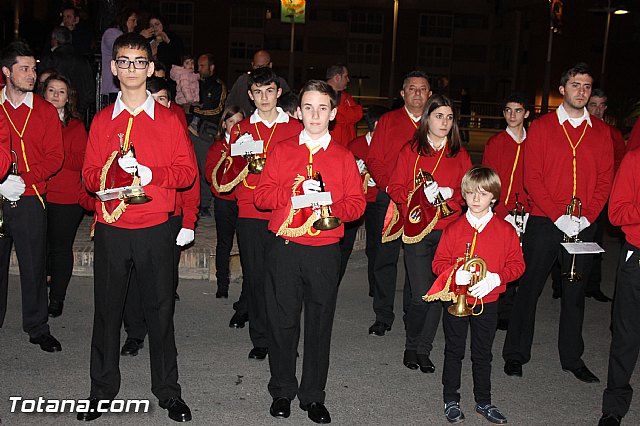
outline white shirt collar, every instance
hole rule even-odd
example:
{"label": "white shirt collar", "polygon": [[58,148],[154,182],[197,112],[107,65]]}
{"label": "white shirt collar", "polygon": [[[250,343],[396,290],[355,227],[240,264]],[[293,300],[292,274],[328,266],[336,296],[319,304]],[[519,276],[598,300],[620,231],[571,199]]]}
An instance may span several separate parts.
{"label": "white shirt collar", "polygon": [[306,130],[302,130],[299,136],[299,145],[307,144],[312,149],[312,153],[314,147],[319,147],[325,150],[327,149],[331,140],[331,136],[328,131],[322,136],[318,139],[314,140],[307,134]]}
{"label": "white shirt collar", "polygon": [[506,131],[516,143],[520,144],[521,143],[525,140],[527,135],[526,130],[523,126],[522,133],[523,136],[521,140],[519,140],[519,137],[511,130],[512,129],[508,127],[507,126]]}
{"label": "white shirt collar", "polygon": [[144,103],[133,111],[128,108],[121,99],[123,93],[120,91],[117,96],[112,115],[111,119],[113,120],[121,113],[126,110],[132,115],[136,115],[143,111],[154,121],[155,102],[149,91],[146,91],[147,97]]}
{"label": "white shirt collar", "polygon": [[270,129],[275,123],[289,123],[289,115],[284,112],[282,108],[276,106],[276,111],[278,112],[278,116],[276,117],[275,121],[270,123],[263,119],[259,114],[259,110],[256,109],[250,117],[250,123],[255,124],[261,122]]}
{"label": "white shirt collar", "polygon": [[472,214],[470,210],[467,210],[465,216],[470,225],[478,231],[478,233],[482,232],[487,224],[493,217],[493,213],[490,207],[489,210],[482,218],[477,218]]}
{"label": "white shirt collar", "polygon": [[576,118],[570,118],[562,103],[556,110],[557,116],[561,126],[567,119],[573,127],[576,128],[581,125],[583,121],[587,121],[588,125],[592,127],[592,123],[588,112],[586,108],[587,107],[583,108],[583,116]]}
{"label": "white shirt collar", "polygon": [[420,121],[421,117],[422,116],[417,116],[417,117],[412,114],[405,106],[405,110],[411,119],[416,123]]}
{"label": "white shirt collar", "polygon": [[372,138],[372,134],[371,132],[367,132],[366,136],[365,134],[365,138],[368,146],[369,145],[370,145]]}
{"label": "white shirt collar", "polygon": [[443,148],[446,144],[449,138],[445,137],[440,146],[439,149],[436,148],[434,142],[430,139],[428,135],[427,134],[427,138],[428,142],[430,145],[436,152]]}
{"label": "white shirt collar", "polygon": [[16,105],[14,105],[11,101],[6,95],[6,85],[2,90],[1,96],[0,103],[4,103],[6,99],[12,106],[15,109],[19,108],[22,104],[25,104],[28,108],[32,109],[33,107],[33,93],[31,92],[27,92],[26,95],[20,103]]}

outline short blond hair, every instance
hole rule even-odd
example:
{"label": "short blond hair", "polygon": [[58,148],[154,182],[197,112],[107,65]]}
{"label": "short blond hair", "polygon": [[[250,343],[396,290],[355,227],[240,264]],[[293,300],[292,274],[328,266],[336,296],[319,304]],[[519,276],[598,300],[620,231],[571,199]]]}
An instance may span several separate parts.
{"label": "short blond hair", "polygon": [[463,177],[461,185],[461,190],[462,194],[477,192],[480,189],[491,193],[496,201],[499,199],[501,188],[501,181],[499,176],[496,171],[489,167],[485,166],[475,166],[468,170]]}

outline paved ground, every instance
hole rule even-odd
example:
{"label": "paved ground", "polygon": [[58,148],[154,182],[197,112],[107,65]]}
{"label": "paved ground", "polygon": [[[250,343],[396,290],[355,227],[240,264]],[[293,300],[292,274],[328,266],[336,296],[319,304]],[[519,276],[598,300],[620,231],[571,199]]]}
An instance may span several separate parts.
{"label": "paved ground", "polygon": [[[384,338],[368,337],[367,329],[373,320],[371,300],[367,295],[366,262],[363,252],[355,252],[340,292],[333,337],[331,366],[327,388],[327,404],[335,425],[418,425],[447,424],[443,416],[441,369],[443,358],[443,333],[439,331],[432,356],[438,371],[430,375],[406,369],[402,364],[404,333],[399,321]],[[265,388],[269,375],[268,362],[248,361],[247,356],[250,346],[247,329],[234,330],[227,326],[232,310],[231,305],[238,294],[238,284],[233,283],[229,300],[214,299],[214,285],[207,281],[182,280],[176,311],[176,331],[183,396],[193,410],[194,424],[237,425],[287,425],[312,424],[294,401],[290,419],[277,420],[270,417],[268,410],[271,400]],[[493,402],[502,409],[512,425],[595,425],[599,417],[607,365],[609,340],[609,305],[587,299],[585,326],[585,362],[604,383],[586,385],[560,369],[557,352],[557,326],[560,303],[552,298],[549,285],[540,299],[532,361],[525,366],[523,378],[506,377],[502,371],[501,350],[505,332],[498,332],[494,346]],[[11,276],[9,292],[9,311],[0,335],[0,414],[3,424],[30,425],[57,425],[76,424],[75,414],[10,414],[9,396],[28,398],[85,398],[89,391],[89,350],[93,309],[91,278],[73,277],[63,317],[50,320],[53,333],[64,345],[61,353],[49,354],[30,344],[21,329],[18,278]],[[146,346],[138,357],[121,359],[122,385],[119,398],[149,398],[153,406],[147,414],[107,414],[94,422],[98,425],[117,425],[128,423],[143,425],[170,424],[165,411],[160,409],[150,390],[148,352]],[[467,415],[466,425],[489,424],[473,413],[473,405],[470,362],[467,356],[463,369],[462,407]],[[613,293],[613,277],[618,250],[610,240],[607,247],[603,291]],[[631,412],[623,421],[629,425],[640,425],[640,399],[636,398]],[[632,382],[638,387],[637,373]],[[400,311],[399,296],[395,307]]]}

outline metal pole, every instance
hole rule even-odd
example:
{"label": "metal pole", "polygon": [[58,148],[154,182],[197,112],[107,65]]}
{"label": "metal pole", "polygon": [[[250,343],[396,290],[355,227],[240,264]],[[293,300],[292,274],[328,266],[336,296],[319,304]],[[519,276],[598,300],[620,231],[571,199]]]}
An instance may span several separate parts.
{"label": "metal pole", "polygon": [[398,14],[399,0],[394,0],[394,7],[393,26],[392,45],[391,62],[389,72],[389,80],[388,97],[393,98],[395,94],[394,92],[395,68],[396,43],[397,35],[397,26]]}
{"label": "metal pole", "polygon": [[289,16],[291,16],[291,24],[290,47],[289,63],[288,76],[288,82],[289,86],[293,89],[295,87],[294,82],[294,55],[295,33],[295,15],[293,14]]}
{"label": "metal pole", "polygon": [[605,32],[604,37],[604,44],[602,58],[600,89],[604,89],[605,83],[605,70],[607,50],[608,44],[609,32],[610,28],[611,14],[612,10],[610,6],[611,2],[609,0],[609,6],[607,9],[607,16]]}
{"label": "metal pole", "polygon": [[18,40],[20,38],[19,35],[20,13],[19,12],[20,5],[20,1],[18,0],[14,0],[14,40]]}
{"label": "metal pole", "polygon": [[551,63],[552,50],[553,34],[553,26],[552,17],[553,15],[552,4],[550,1],[550,7],[549,36],[547,56],[546,61],[545,68],[545,72],[543,86],[543,90],[541,102],[541,114],[544,114],[548,112],[549,100],[550,85]]}

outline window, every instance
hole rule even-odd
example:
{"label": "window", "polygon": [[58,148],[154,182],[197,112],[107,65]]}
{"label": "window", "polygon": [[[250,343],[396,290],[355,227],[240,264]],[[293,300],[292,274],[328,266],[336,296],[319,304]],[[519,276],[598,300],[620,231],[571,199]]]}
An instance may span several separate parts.
{"label": "window", "polygon": [[447,68],[450,66],[451,58],[451,47],[446,45],[422,45],[418,47],[418,66],[426,68],[430,67]]}
{"label": "window", "polygon": [[152,11],[160,13],[172,31],[174,31],[181,39],[187,52],[192,50],[193,42],[194,1],[162,1],[154,5]]}
{"label": "window", "polygon": [[355,11],[351,13],[350,26],[350,30],[352,33],[371,34],[382,34],[383,30],[383,17],[381,13]]}
{"label": "window", "polygon": [[236,6],[231,8],[231,23],[232,27],[253,28],[262,28],[264,20],[264,11],[262,7],[240,6]]}
{"label": "window", "polygon": [[230,48],[229,52],[230,58],[235,59],[241,59],[251,61],[253,58],[254,53],[262,48],[262,44],[261,40],[243,39],[240,37],[234,37],[234,40],[230,40]]}
{"label": "window", "polygon": [[430,15],[422,14],[420,17],[420,37],[428,37],[451,38],[453,31],[453,15]]}
{"label": "window", "polygon": [[456,28],[474,29],[486,29],[488,26],[488,21],[487,17],[482,15],[462,14],[456,14],[454,19],[454,23]]}
{"label": "window", "polygon": [[380,43],[356,42],[349,43],[348,55],[349,63],[379,65],[381,62],[381,52],[382,48]]}

